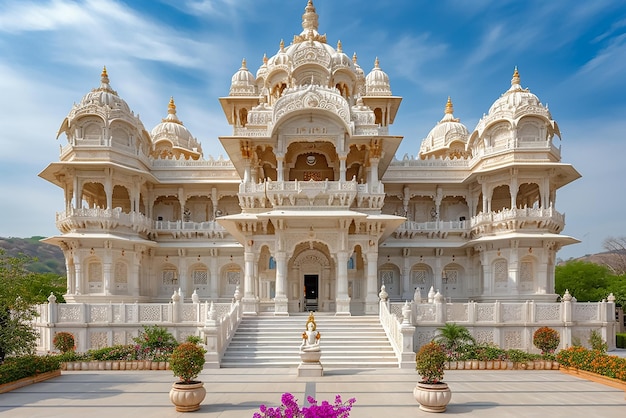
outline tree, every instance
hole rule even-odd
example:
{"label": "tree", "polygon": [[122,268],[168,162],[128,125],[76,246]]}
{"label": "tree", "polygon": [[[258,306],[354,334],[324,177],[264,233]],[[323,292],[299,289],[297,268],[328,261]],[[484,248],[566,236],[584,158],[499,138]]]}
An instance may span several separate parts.
{"label": "tree", "polygon": [[25,265],[33,259],[22,255],[15,257],[6,256],[4,251],[0,249],[0,364],[4,361],[5,357],[11,355],[34,354],[36,341],[38,334],[31,325],[31,321],[37,316],[33,305],[41,301],[41,297],[34,294],[31,283],[37,280],[37,274],[27,271]]}
{"label": "tree", "polygon": [[626,274],[626,235],[621,237],[608,237],[603,243],[603,248],[608,252],[600,255],[603,264],[605,264],[617,276]]}
{"label": "tree", "polygon": [[575,260],[571,260],[562,265],[556,266],[555,273],[555,291],[562,296],[567,289],[578,301],[599,301],[607,297],[610,292],[609,289],[610,280],[614,277],[606,266],[584,261]]}

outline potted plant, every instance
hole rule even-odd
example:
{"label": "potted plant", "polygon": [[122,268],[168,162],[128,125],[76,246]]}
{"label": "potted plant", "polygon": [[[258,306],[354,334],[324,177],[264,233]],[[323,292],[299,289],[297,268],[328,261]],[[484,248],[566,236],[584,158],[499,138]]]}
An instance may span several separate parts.
{"label": "potted plant", "polygon": [[170,391],[170,400],[175,405],[178,412],[189,412],[198,410],[206,395],[206,390],[202,382],[197,380],[198,375],[202,372],[205,361],[205,349],[193,342],[188,341],[181,344],[175,348],[171,355],[169,360],[170,368],[175,376],[179,377],[179,381],[174,383]]}
{"label": "potted plant", "polygon": [[443,382],[445,363],[447,359],[446,351],[442,345],[432,340],[431,342],[421,347],[416,356],[416,369],[421,376],[422,380],[418,382],[413,392],[415,398],[420,405],[419,409],[429,412],[444,412],[451,398],[451,392],[447,384]]}

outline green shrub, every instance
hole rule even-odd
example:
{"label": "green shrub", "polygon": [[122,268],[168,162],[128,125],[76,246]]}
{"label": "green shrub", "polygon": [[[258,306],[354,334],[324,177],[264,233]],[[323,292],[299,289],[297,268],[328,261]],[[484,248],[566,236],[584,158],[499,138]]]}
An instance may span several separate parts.
{"label": "green shrub", "polygon": [[592,349],[593,350],[597,350],[603,352],[601,353],[605,353],[608,349],[608,345],[607,344],[603,339],[600,333],[596,330],[592,330],[590,333],[588,341]]}
{"label": "green shrub", "polygon": [[619,348],[626,348],[626,333],[620,333],[616,334],[616,347]]}
{"label": "green shrub", "polygon": [[62,353],[64,353],[75,350],[75,340],[73,334],[66,332],[59,332],[54,335],[53,342],[54,347]]}
{"label": "green shrub", "polygon": [[4,363],[0,367],[0,384],[12,382],[24,378],[33,376],[39,374],[60,369],[60,361],[59,356],[52,355],[44,356],[29,355],[20,357],[6,358]]}
{"label": "green shrub", "polygon": [[537,348],[541,350],[542,355],[550,354],[554,353],[560,342],[560,337],[559,332],[549,327],[544,326],[537,329],[533,335],[533,343]]}
{"label": "green shrub", "polygon": [[189,383],[195,380],[203,369],[205,361],[205,350],[198,345],[190,342],[185,342],[176,347],[170,357],[170,367],[174,375],[178,377],[182,382]]}
{"label": "green shrub", "polygon": [[533,354],[517,349],[509,349],[507,352],[507,360],[517,363],[525,362],[535,360],[541,358],[541,356],[537,354]]}
{"label": "green shrub", "polygon": [[156,358],[168,357],[179,344],[175,338],[166,328],[155,325],[153,326],[143,326],[143,332],[139,334],[140,335],[132,340],[136,343],[137,357],[138,360],[152,360]]}
{"label": "green shrub", "polygon": [[582,347],[575,346],[560,351],[556,357],[561,366],[575,368],[586,371],[621,380],[626,382],[626,358],[621,358],[616,356],[608,355],[599,350],[589,350]]}
{"label": "green shrub", "polygon": [[109,361],[114,360],[129,361],[137,359],[137,351],[135,345],[116,345],[109,347],[105,347],[98,349],[90,350],[86,353],[91,359],[99,361]]}

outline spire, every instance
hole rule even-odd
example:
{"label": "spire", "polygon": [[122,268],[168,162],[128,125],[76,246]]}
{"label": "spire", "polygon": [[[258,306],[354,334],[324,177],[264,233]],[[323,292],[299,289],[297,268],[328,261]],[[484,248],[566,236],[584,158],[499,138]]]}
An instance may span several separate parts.
{"label": "spire", "polygon": [[375,60],[375,64],[374,68],[378,68],[378,69],[380,68],[379,64],[379,60],[377,56]]}
{"label": "spire", "polygon": [[280,52],[284,52],[284,41],[282,38],[279,45],[280,51]]}
{"label": "spire", "polygon": [[512,79],[511,80],[511,85],[520,85],[521,79],[520,81],[520,76],[516,65],[515,67]]}
{"label": "spire", "polygon": [[445,114],[449,114],[452,115],[453,113],[453,105],[450,97],[449,95],[446,105],[445,110]]}
{"label": "spire", "polygon": [[244,57],[242,60],[242,64],[241,69],[247,69],[246,63],[246,59]]}
{"label": "spire", "polygon": [[310,31],[317,31],[318,27],[318,16],[314,6],[312,0],[308,0],[307,6],[305,8],[305,12],[302,16],[302,27],[305,32]]}
{"label": "spire", "polygon": [[340,40],[338,40],[337,46],[336,50],[337,48],[337,52],[343,52],[342,49],[342,44]]}
{"label": "spire", "polygon": [[268,59],[266,53],[264,53],[263,60],[263,64],[266,65],[267,65]]}
{"label": "spire", "polygon": [[106,91],[113,94],[117,96],[117,92],[111,88],[107,71],[106,66],[103,66],[103,69],[101,73],[101,82],[100,86],[96,89],[92,90],[95,91]]}
{"label": "spire", "polygon": [[162,119],[162,122],[171,122],[183,125],[182,121],[179,120],[176,114],[176,106],[172,95],[170,99],[168,106],[168,114],[166,118]]}
{"label": "spire", "polygon": [[357,64],[357,55],[355,51],[353,54],[352,60],[354,64]]}

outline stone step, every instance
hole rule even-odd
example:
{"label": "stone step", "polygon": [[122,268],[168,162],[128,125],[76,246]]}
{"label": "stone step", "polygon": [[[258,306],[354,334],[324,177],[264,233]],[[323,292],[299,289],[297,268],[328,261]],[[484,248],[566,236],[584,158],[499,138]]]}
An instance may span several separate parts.
{"label": "stone step", "polygon": [[[227,368],[256,367],[297,367],[300,363],[299,349],[308,314],[285,317],[264,316],[244,317],[222,358],[221,367]],[[398,367],[398,362],[392,347],[377,317],[338,317],[330,315],[316,314],[317,330],[321,333],[322,365],[326,367],[341,368],[363,368]]]}

